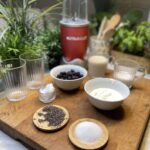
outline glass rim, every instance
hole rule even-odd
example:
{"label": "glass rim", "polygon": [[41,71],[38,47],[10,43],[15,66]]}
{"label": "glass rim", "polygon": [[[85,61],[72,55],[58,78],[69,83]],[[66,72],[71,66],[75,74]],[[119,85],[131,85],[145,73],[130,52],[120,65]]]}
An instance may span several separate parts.
{"label": "glass rim", "polygon": [[110,44],[110,40],[100,39],[97,38],[97,35],[93,35],[91,36],[90,37],[90,42],[93,42],[94,40],[94,42],[99,44],[104,43],[108,44],[109,45]]}
{"label": "glass rim", "polygon": [[16,60],[20,62],[21,61],[24,63],[20,65],[21,66],[11,68],[7,68],[2,66],[2,68],[3,68],[9,71],[19,69],[26,66],[26,61],[22,59],[22,60],[18,58],[14,58],[10,59],[6,59],[1,62],[1,64],[2,64],[8,61],[16,61]]}
{"label": "glass rim", "polygon": [[[137,68],[138,67],[140,66],[138,62],[134,60],[132,60],[128,58],[118,58],[120,59],[115,59],[115,64],[119,65],[123,65],[119,63],[130,63],[133,65],[131,66],[132,68],[134,64]],[[125,65],[127,64],[123,64]]]}
{"label": "glass rim", "polygon": [[114,59],[115,58],[111,55],[107,53],[91,53],[93,52],[89,53],[89,57],[88,55],[89,58],[93,56],[100,56],[104,57],[108,59],[112,59],[110,58]]}
{"label": "glass rim", "polygon": [[24,58],[21,56],[28,54],[30,55],[30,53],[24,53],[20,55],[19,54],[19,59],[27,61],[33,61],[42,60],[43,58],[43,53],[40,53],[42,54],[36,57],[38,58]]}

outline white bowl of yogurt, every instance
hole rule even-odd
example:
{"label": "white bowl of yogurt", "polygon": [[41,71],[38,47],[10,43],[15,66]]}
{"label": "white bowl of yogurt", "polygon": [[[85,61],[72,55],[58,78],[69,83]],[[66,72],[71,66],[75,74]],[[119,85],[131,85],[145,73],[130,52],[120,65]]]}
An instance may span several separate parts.
{"label": "white bowl of yogurt", "polygon": [[96,107],[103,110],[111,110],[116,108],[120,106],[123,101],[129,96],[130,92],[129,88],[123,83],[120,81],[114,79],[108,78],[95,78],[90,80],[85,83],[84,88],[85,91],[88,96],[88,98],[91,104]]}

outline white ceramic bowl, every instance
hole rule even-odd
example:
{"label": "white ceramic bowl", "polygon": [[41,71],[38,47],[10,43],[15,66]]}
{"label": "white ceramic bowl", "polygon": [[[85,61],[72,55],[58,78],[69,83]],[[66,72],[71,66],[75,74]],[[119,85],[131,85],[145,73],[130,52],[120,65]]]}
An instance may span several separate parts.
{"label": "white ceramic bowl", "polygon": [[[94,106],[100,109],[105,110],[111,110],[116,108],[120,106],[123,101],[129,96],[130,92],[129,88],[123,83],[117,80],[108,78],[95,78],[90,80],[85,83],[84,88],[85,91],[88,96],[90,103]],[[96,98],[95,97],[91,95],[91,93],[94,89],[98,89],[96,88],[107,88],[115,90],[121,94],[122,95],[122,99],[115,99],[110,101]]]}
{"label": "white ceramic bowl", "polygon": [[[64,90],[73,90],[79,88],[83,80],[87,75],[87,73],[86,69],[83,68],[83,67],[75,65],[60,65],[58,66],[53,68],[50,72],[51,77],[52,77],[55,84],[60,88]],[[65,80],[57,78],[57,76],[60,72],[64,72],[64,71],[66,72],[71,70],[72,69],[77,72],[81,72],[79,73],[83,75],[83,77],[77,79],[71,80]]]}

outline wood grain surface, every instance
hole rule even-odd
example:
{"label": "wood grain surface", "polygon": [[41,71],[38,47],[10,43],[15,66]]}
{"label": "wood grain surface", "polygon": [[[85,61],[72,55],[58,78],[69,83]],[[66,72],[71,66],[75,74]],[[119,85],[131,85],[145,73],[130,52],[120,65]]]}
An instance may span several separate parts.
{"label": "wood grain surface", "polygon": [[[69,120],[69,114],[67,110],[63,107],[58,105],[49,105],[45,106],[39,109],[34,113],[33,118],[33,122],[36,127],[41,130],[46,132],[50,132],[58,130],[62,128],[66,125]],[[39,121],[40,119],[44,120],[45,118],[43,116],[39,115],[39,113],[44,114],[46,113],[42,111],[44,110],[43,109],[46,107],[50,107],[48,106],[52,106],[60,110],[64,113],[64,119],[59,125],[53,126],[49,125],[49,122],[47,121]],[[52,115],[51,118],[53,117]]]}
{"label": "wood grain surface", "polygon": [[[97,120],[89,118],[85,118],[83,119],[78,119],[77,121],[73,122],[74,123],[70,125],[68,135],[70,140],[73,144],[79,148],[88,150],[99,149],[105,145],[107,143],[109,135],[108,131],[104,124]],[[77,126],[81,123],[85,122],[83,123],[87,122],[85,123],[90,122],[91,122],[97,125],[102,131],[102,135],[93,142],[87,143],[83,142],[80,140],[78,138],[76,134],[76,130],[75,132]],[[84,133],[86,134],[85,131]]]}
{"label": "wood grain surface", "polygon": [[[95,108],[90,104],[86,95],[83,88],[84,82],[78,90],[70,92],[65,92],[57,89],[57,95],[56,100],[51,103],[65,107],[68,110],[70,115],[70,119],[67,125],[62,129],[56,132],[50,133],[46,133],[39,130],[33,125],[32,119],[34,112],[41,107],[46,105],[39,101],[38,96],[39,96],[37,91],[29,91],[28,97],[24,100],[19,102],[13,103],[6,100],[0,100],[0,129],[4,131],[16,139],[18,139],[31,146],[35,150],[72,150],[79,149],[72,145],[68,138],[68,131],[69,127],[72,123],[78,119],[85,118],[91,118],[96,119],[100,121],[105,124],[108,129],[109,133],[109,139],[107,145],[102,149],[107,150],[137,150],[138,148],[145,129],[150,112],[150,80],[143,79],[139,80],[136,80],[130,95],[126,101],[118,109],[111,111],[102,111]],[[50,77],[46,78],[46,82],[51,82]]]}

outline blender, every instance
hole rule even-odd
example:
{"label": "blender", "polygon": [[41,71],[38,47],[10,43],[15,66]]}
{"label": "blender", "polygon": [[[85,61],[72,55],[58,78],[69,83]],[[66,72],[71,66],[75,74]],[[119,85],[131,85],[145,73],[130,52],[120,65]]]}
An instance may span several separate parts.
{"label": "blender", "polygon": [[61,40],[61,45],[63,53],[63,62],[66,63],[77,64],[82,65],[84,57],[85,53],[86,55],[86,50],[88,45],[89,35],[89,30],[88,11],[88,1],[86,0],[64,0],[63,3],[63,16],[61,22],[60,20]]}

